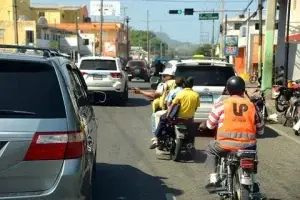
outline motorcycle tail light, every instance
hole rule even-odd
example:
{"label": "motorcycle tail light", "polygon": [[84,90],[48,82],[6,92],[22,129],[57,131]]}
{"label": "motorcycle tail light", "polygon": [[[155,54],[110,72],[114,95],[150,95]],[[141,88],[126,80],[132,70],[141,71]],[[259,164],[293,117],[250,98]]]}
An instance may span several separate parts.
{"label": "motorcycle tail light", "polygon": [[254,159],[246,158],[245,158],[240,160],[240,164],[241,168],[246,169],[253,169],[254,167],[254,162],[255,164]]}

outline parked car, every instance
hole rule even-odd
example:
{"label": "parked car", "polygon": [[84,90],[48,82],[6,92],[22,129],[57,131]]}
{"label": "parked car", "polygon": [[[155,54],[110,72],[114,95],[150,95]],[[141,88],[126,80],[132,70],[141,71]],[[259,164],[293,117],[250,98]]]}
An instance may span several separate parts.
{"label": "parked car", "polygon": [[194,118],[195,122],[201,122],[207,120],[209,114],[211,110],[213,105],[219,100],[225,98],[227,95],[225,88],[227,81],[230,77],[235,75],[235,71],[233,65],[226,62],[215,60],[208,60],[203,59],[199,60],[183,60],[179,63],[176,64],[176,76],[184,76],[182,77],[190,76],[194,77],[194,85],[193,89],[200,94],[200,106],[197,110]]}
{"label": "parked car", "polygon": [[93,96],[95,103],[99,101],[103,100],[103,91],[106,95],[106,100],[108,101],[112,100],[121,105],[124,105],[128,100],[128,78],[123,66],[119,58],[112,57],[96,56],[90,56],[86,57],[82,57],[78,62],[78,66],[84,78],[88,88],[89,95]]}
{"label": "parked car", "polygon": [[150,78],[150,68],[147,64],[146,61],[142,60],[129,60],[126,67],[127,74],[128,72],[128,77],[129,81],[130,81],[135,78],[139,79],[143,79],[145,82],[149,82]]}
{"label": "parked car", "polygon": [[96,166],[97,134],[97,126],[93,110],[88,101],[83,79],[79,71],[67,59],[60,57],[48,57],[33,55],[6,53],[0,53],[0,87],[3,92],[0,99],[0,147],[1,151],[0,164],[0,199],[28,200],[37,199],[44,200],[91,199]]}

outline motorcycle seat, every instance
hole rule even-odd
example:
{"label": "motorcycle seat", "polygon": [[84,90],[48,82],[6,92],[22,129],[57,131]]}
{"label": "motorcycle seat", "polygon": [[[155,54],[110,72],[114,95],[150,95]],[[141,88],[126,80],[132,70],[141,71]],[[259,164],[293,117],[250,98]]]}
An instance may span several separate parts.
{"label": "motorcycle seat", "polygon": [[255,150],[237,150],[239,151],[235,152],[236,156],[239,157],[254,158],[255,158],[255,157],[257,153],[257,151]]}

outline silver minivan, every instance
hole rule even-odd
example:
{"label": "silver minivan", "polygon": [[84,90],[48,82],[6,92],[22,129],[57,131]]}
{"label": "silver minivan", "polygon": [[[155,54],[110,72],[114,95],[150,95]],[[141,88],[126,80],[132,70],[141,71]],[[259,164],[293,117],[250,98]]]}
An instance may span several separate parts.
{"label": "silver minivan", "polygon": [[186,77],[190,76],[194,77],[194,85],[193,90],[200,94],[200,106],[197,110],[194,117],[194,121],[198,123],[207,120],[209,114],[213,106],[219,99],[227,96],[225,89],[227,81],[230,77],[235,76],[235,71],[233,65],[222,61],[206,60],[184,60],[176,64],[176,71],[175,76],[181,76]]}
{"label": "silver minivan", "polygon": [[89,103],[80,71],[64,58],[56,57],[49,58],[40,56],[17,54],[0,54],[0,90],[2,94],[0,98],[0,199],[28,200],[35,199],[44,200],[91,199],[92,185],[95,171],[97,126],[93,110]]}

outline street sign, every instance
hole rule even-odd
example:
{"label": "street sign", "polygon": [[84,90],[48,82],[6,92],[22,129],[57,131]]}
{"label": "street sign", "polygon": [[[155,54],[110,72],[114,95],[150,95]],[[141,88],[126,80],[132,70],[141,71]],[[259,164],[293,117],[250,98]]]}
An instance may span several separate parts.
{"label": "street sign", "polygon": [[238,36],[232,35],[226,35],[224,39],[225,39],[224,42],[224,55],[227,56],[234,56],[238,55],[239,51],[238,53]]}
{"label": "street sign", "polygon": [[199,20],[218,20],[219,18],[219,13],[200,13],[199,16]]}

